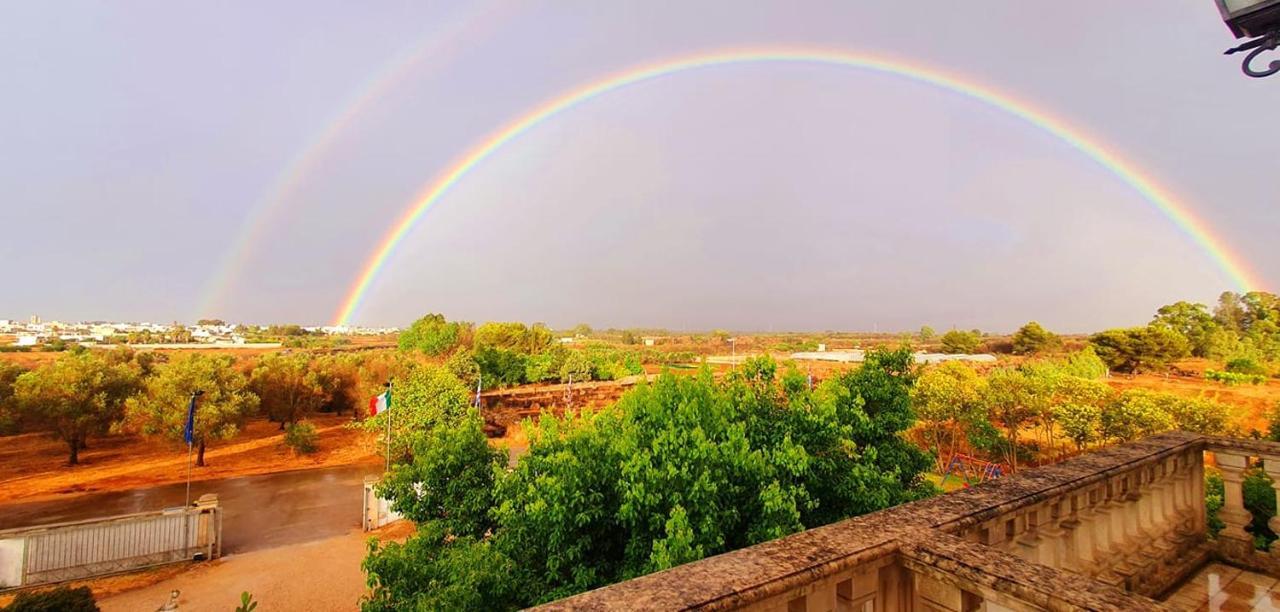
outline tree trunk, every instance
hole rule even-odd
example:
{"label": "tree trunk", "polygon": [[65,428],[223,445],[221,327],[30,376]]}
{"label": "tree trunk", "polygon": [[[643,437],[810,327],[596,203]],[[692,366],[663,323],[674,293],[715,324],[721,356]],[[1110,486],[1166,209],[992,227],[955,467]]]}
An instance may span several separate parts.
{"label": "tree trunk", "polygon": [[79,441],[78,445],[80,450],[84,450],[88,449],[87,442],[87,435],[85,438],[81,438]]}
{"label": "tree trunk", "polygon": [[78,453],[80,449],[80,441],[78,437],[74,437],[68,441],[70,452],[68,461],[68,465],[78,465]]}
{"label": "tree trunk", "polygon": [[199,442],[198,452],[196,464],[197,467],[205,467],[205,462],[204,455],[205,457],[206,443],[202,437]]}

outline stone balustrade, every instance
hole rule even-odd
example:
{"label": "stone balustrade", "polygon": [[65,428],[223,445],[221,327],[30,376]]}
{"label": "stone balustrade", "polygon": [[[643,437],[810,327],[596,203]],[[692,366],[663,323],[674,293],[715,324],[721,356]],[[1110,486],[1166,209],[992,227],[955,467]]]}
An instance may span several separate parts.
{"label": "stone balustrade", "polygon": [[[1280,444],[1228,439],[1173,432],[1101,450],[952,493],[858,517],[546,604],[548,610],[593,609],[743,609],[800,612],[904,610],[1121,610],[1164,609],[1152,597],[1164,593],[1213,557],[1280,576],[1272,555],[1254,553],[1242,493],[1243,471],[1255,457],[1280,473]],[[1211,453],[1226,482],[1225,504],[1219,515],[1228,526],[1216,540],[1208,540],[1204,499],[1205,452]]]}
{"label": "stone balustrade", "polygon": [[[1218,514],[1224,526],[1215,541],[1215,552],[1219,558],[1241,567],[1268,574],[1280,575],[1280,541],[1273,543],[1268,555],[1255,550],[1252,534],[1245,530],[1253,518],[1244,505],[1243,483],[1246,469],[1259,465],[1273,481],[1280,480],[1280,443],[1265,441],[1216,437],[1208,437],[1206,441],[1206,449],[1221,473],[1224,486],[1223,505]],[[1280,533],[1280,520],[1272,516],[1268,525],[1275,532]],[[1280,501],[1280,492],[1276,492],[1277,501]]]}

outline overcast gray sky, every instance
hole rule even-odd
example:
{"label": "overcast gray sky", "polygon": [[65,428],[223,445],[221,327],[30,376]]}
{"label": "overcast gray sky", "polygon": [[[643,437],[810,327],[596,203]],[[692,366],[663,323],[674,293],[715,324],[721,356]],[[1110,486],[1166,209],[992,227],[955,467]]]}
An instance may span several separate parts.
{"label": "overcast gray sky", "polygon": [[[784,1],[306,2],[6,2],[0,6],[0,318],[191,320],[203,314],[247,322],[329,323],[376,244],[425,185],[474,144],[537,105],[584,83],[642,64],[726,48],[783,46],[887,54],[965,76],[1023,99],[1089,131],[1178,195],[1273,289],[1280,280],[1280,211],[1274,189],[1280,144],[1268,119],[1280,104],[1280,79],[1250,80],[1221,52],[1234,43],[1209,0],[810,2]],[[1031,318],[1066,332],[1141,323],[1161,304],[1182,299],[1210,301],[1231,282],[1190,239],[1125,183],[1061,141],[980,102],[902,78],[842,67],[751,63],[671,75],[599,97],[536,127],[477,167],[428,214],[391,257],[354,319],[359,324],[402,325],[428,310],[475,321],[499,319],[694,329],[911,329],[921,325],[1008,330]],[[238,248],[248,222],[257,219],[256,238]],[[234,249],[232,274],[219,279]]]}

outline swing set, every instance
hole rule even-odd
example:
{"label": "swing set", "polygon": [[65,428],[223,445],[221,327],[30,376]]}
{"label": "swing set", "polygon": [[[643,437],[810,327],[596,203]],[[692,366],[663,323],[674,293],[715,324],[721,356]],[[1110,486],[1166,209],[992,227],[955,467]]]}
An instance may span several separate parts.
{"label": "swing set", "polygon": [[961,479],[966,488],[971,484],[977,484],[1000,478],[1004,475],[1005,469],[1002,464],[981,459],[961,453],[956,453],[951,456],[941,482],[944,485],[953,475]]}

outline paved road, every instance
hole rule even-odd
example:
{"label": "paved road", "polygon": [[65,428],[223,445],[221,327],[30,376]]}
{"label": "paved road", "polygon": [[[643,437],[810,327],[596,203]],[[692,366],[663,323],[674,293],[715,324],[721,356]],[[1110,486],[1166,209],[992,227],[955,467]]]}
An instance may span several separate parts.
{"label": "paved road", "polygon": [[[338,536],[360,527],[363,476],[382,472],[379,466],[346,466],[335,468],[304,470],[191,483],[192,500],[206,493],[217,493],[223,512],[224,554],[240,553]],[[71,499],[0,505],[0,529],[77,520],[153,510],[182,505],[185,494],[185,483],[148,488],[80,496]]]}

